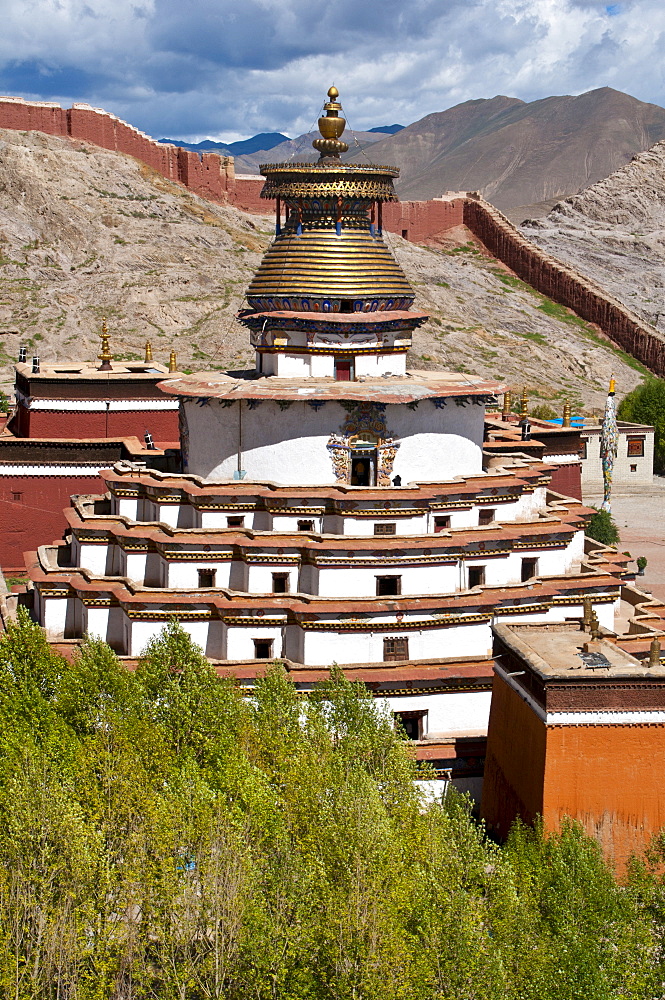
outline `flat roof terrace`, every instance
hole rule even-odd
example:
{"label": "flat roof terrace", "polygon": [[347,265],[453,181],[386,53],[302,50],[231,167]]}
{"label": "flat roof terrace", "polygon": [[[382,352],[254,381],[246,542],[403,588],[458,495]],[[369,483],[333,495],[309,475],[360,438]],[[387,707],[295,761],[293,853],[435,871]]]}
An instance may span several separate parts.
{"label": "flat roof terrace", "polygon": [[307,400],[393,403],[397,404],[449,397],[491,397],[506,390],[505,384],[457,372],[416,371],[397,376],[360,377],[353,381],[338,381],[333,378],[284,378],[259,374],[254,370],[230,373],[202,372],[170,378],[160,382],[157,387],[169,395],[197,398],[276,400]]}

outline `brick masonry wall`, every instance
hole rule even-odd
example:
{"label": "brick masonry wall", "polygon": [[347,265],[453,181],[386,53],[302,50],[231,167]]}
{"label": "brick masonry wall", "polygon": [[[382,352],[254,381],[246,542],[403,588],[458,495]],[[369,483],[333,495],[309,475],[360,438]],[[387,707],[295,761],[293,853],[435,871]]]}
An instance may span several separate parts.
{"label": "brick masonry wall", "polygon": [[395,202],[385,204],[383,208],[383,224],[385,229],[398,234],[412,242],[424,242],[464,222],[464,198],[436,199],[429,201]]}

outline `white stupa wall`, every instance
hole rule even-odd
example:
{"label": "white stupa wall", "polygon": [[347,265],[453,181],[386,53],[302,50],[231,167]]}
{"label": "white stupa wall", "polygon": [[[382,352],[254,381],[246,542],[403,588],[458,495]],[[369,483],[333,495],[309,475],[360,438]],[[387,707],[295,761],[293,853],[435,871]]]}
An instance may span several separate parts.
{"label": "white stupa wall", "polygon": [[[189,439],[187,472],[209,480],[232,478],[239,467],[246,472],[246,479],[268,480],[285,485],[333,484],[336,480],[330,454],[326,446],[332,433],[340,435],[348,414],[341,404],[329,401],[316,411],[305,401],[297,401],[283,411],[273,400],[266,400],[252,410],[243,401],[224,408],[217,400],[211,399],[205,405],[189,402],[184,403]],[[482,446],[484,407],[472,404],[458,407],[453,399],[449,399],[445,408],[436,408],[430,400],[423,400],[414,410],[404,405],[388,404],[385,411],[386,431],[399,445],[392,472],[392,476],[401,475],[402,483],[434,481],[477,474],[482,471]]]}

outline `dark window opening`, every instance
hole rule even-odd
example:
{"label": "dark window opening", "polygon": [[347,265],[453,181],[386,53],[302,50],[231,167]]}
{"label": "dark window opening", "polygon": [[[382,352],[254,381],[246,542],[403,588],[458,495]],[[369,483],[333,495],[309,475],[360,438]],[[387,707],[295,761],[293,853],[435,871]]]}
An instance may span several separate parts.
{"label": "dark window opening", "polygon": [[289,573],[272,573],[272,590],[274,594],[288,593],[289,589]]}
{"label": "dark window opening", "polygon": [[396,637],[398,638],[384,638],[383,643],[383,658],[384,662],[399,661],[408,659],[408,638]]}
{"label": "dark window opening", "polygon": [[426,730],[427,710],[422,710],[418,711],[394,712],[395,721],[400,724],[407,738],[411,740],[421,740],[425,737]]}
{"label": "dark window opening", "polygon": [[20,502],[19,503],[23,501],[23,492],[20,492],[12,491],[12,501],[16,502]]}
{"label": "dark window opening", "polygon": [[434,521],[434,528],[435,534],[443,530],[450,528],[451,520],[450,516],[435,516]]}
{"label": "dark window opening", "polygon": [[258,659],[270,659],[272,656],[273,640],[259,639],[253,639],[254,644],[255,658]]}
{"label": "dark window opening", "polygon": [[587,459],[587,453],[588,455],[587,446],[587,441],[584,440],[579,443],[579,455],[581,460]]}
{"label": "dark window opening", "polygon": [[644,457],[644,438],[628,438],[627,443],[627,456],[632,457]]}
{"label": "dark window opening", "polygon": [[401,576],[376,576],[376,590],[377,596],[393,596],[401,594]]}
{"label": "dark window opening", "polygon": [[374,535],[396,535],[396,523],[374,523]]}
{"label": "dark window opening", "polygon": [[537,558],[523,558],[521,564],[521,581],[524,582],[534,578],[537,574]]}
{"label": "dark window opening", "polygon": [[353,313],[353,300],[346,300],[342,299],[340,306],[340,313]]}
{"label": "dark window opening", "polygon": [[216,569],[198,569],[198,584],[199,588],[211,588],[215,587],[216,573]]}
{"label": "dark window opening", "polygon": [[335,379],[339,381],[349,381],[353,380],[353,362],[350,360],[335,358],[334,367]]}
{"label": "dark window opening", "polygon": [[244,517],[240,516],[232,516],[227,518],[227,526],[230,528],[242,528],[244,525]]}
{"label": "dark window opening", "polygon": [[633,473],[637,472],[637,465],[635,464],[631,464],[630,467],[630,472]]}
{"label": "dark window opening", "polygon": [[468,568],[468,588],[471,589],[475,587],[482,586],[485,584],[485,566],[473,566]]}
{"label": "dark window opening", "polygon": [[370,486],[374,485],[374,476],[376,450],[353,451],[351,455],[351,485],[362,486]]}
{"label": "dark window opening", "polygon": [[298,520],[297,525],[298,531],[314,531],[314,522],[310,520]]}
{"label": "dark window opening", "polygon": [[495,518],[495,509],[481,509],[479,512],[479,526],[485,526],[490,524]]}
{"label": "dark window opening", "polygon": [[403,239],[408,239],[408,229],[402,229],[401,234]]}

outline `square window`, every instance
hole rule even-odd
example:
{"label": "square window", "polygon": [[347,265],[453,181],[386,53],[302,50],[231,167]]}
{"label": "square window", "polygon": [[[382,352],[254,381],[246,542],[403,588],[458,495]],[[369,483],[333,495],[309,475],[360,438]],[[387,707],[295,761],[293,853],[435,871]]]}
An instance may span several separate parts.
{"label": "square window", "polygon": [[383,643],[383,662],[400,661],[408,659],[408,638],[397,637],[393,638],[384,638]]}
{"label": "square window", "polygon": [[216,571],[215,569],[198,569],[198,588],[211,588],[215,587]]}
{"label": "square window", "polygon": [[19,503],[23,501],[23,492],[16,491],[12,491],[12,501],[15,502],[19,502]]}
{"label": "square window", "polygon": [[521,562],[521,581],[525,582],[533,578],[537,575],[537,558],[523,558]]}
{"label": "square window", "polygon": [[472,566],[468,568],[468,588],[473,589],[474,587],[483,586],[485,583],[485,566]]}
{"label": "square window", "polygon": [[387,523],[374,523],[374,535],[396,535],[396,523]]}
{"label": "square window", "polygon": [[627,441],[627,457],[644,457],[644,438],[631,438],[629,437]]}
{"label": "square window", "polygon": [[488,525],[495,520],[495,509],[481,509],[479,512],[479,525],[484,526]]}
{"label": "square window", "polygon": [[302,532],[314,530],[314,522],[310,520],[298,520],[297,525],[297,530]]}
{"label": "square window", "polygon": [[244,516],[228,516],[227,519],[227,527],[232,528],[242,528],[244,525]]}
{"label": "square window", "polygon": [[415,711],[395,712],[394,717],[397,724],[401,727],[405,734],[406,738],[413,740],[421,740],[424,738],[427,728],[426,724],[427,720],[427,710]]}
{"label": "square window", "polygon": [[636,473],[637,471],[637,465],[635,464],[631,464],[630,467],[630,472],[632,473]]}
{"label": "square window", "polygon": [[289,573],[272,573],[272,590],[274,594],[289,593]]}
{"label": "square window", "polygon": [[377,596],[393,596],[401,594],[401,576],[376,576],[376,590]]}
{"label": "square window", "polygon": [[444,516],[434,516],[434,528],[435,534],[443,530],[450,528],[451,520],[450,515]]}
{"label": "square window", "polygon": [[265,639],[254,639],[254,659],[270,659],[272,656],[273,640]]}
{"label": "square window", "polygon": [[587,457],[587,440],[581,440],[579,446],[579,455],[581,460],[585,460]]}

